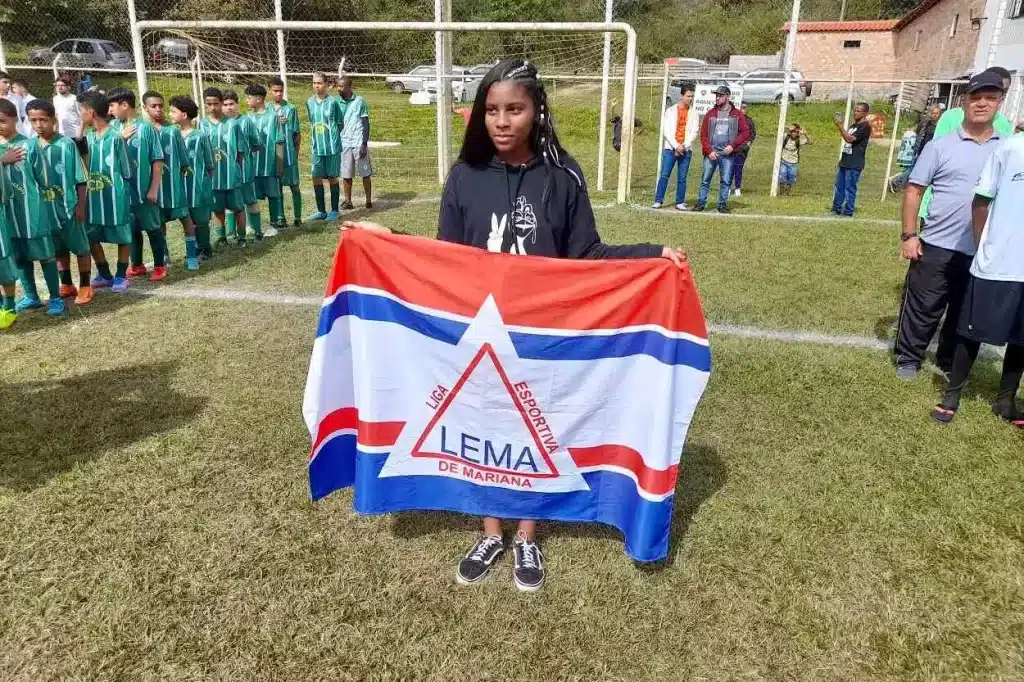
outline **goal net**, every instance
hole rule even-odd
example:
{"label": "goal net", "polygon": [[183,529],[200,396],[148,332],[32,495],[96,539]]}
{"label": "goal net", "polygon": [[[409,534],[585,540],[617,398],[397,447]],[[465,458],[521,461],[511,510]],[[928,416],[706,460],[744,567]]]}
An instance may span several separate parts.
{"label": "goal net", "polygon": [[[304,125],[304,103],[311,95],[312,74],[323,71],[333,90],[341,74],[354,78],[354,90],[368,101],[371,124],[371,155],[378,187],[383,196],[437,190],[440,159],[450,164],[457,157],[465,128],[461,109],[470,108],[484,75],[499,60],[519,57],[539,67],[561,141],[582,167],[592,189],[597,189],[602,128],[604,132],[604,190],[618,190],[621,156],[614,146],[611,119],[622,115],[626,101],[628,30],[610,31],[605,119],[601,121],[605,42],[604,24],[450,24],[459,27],[443,33],[442,80],[446,87],[438,87],[437,32],[427,23],[403,29],[366,23],[238,21],[143,21],[138,24],[149,80],[160,88],[190,93],[211,86],[236,89],[244,101],[244,89],[250,82],[266,83],[269,77],[284,74],[289,102],[298,106]],[[308,177],[309,163],[303,160],[302,170]]]}

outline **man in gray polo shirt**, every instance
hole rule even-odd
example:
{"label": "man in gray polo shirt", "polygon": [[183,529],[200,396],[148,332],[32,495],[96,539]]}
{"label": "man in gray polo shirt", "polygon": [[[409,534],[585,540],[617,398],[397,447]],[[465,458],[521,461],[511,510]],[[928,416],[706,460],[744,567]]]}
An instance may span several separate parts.
{"label": "man in gray polo shirt", "polygon": [[[898,378],[913,380],[921,366],[928,346],[944,313],[947,317],[940,333],[936,364],[945,375],[950,371],[957,342],[957,323],[976,247],[972,226],[971,204],[976,184],[987,159],[999,145],[1001,138],[994,132],[993,121],[1003,98],[1002,82],[996,73],[982,72],[971,78],[966,89],[964,123],[953,134],[935,139],[925,146],[910,176],[902,207],[901,255],[910,261],[899,318],[895,355]],[[930,186],[934,193],[922,230],[918,233],[918,213],[923,195]]]}

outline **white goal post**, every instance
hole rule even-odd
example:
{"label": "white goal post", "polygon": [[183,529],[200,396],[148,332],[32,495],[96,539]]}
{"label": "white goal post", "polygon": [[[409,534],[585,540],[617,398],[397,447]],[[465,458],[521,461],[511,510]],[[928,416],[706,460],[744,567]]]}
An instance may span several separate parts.
{"label": "white goal post", "polygon": [[[139,90],[148,90],[148,79],[142,49],[144,31],[200,31],[205,30],[238,31],[255,30],[264,31],[324,32],[417,31],[427,33],[482,32],[547,32],[613,34],[625,35],[626,51],[623,78],[622,124],[617,187],[617,203],[628,202],[630,174],[634,137],[635,103],[637,76],[637,42],[635,30],[628,24],[619,22],[355,22],[333,21],[225,20],[174,21],[170,20],[132,21],[132,43],[136,55],[135,66]],[[439,177],[447,174],[449,139],[438,139],[438,161]],[[605,151],[603,144],[598,153],[598,176],[604,178]],[[448,138],[448,127],[438,126],[440,138]],[[602,129],[610,123],[606,120],[600,120]],[[439,98],[439,108],[449,106]],[[601,135],[599,145],[604,142],[605,136]]]}

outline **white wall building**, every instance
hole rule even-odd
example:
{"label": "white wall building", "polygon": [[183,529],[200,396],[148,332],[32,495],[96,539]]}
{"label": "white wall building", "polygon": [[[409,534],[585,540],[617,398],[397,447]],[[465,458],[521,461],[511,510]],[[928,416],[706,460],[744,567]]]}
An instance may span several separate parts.
{"label": "white wall building", "polygon": [[1013,120],[1019,120],[1024,102],[1024,35],[1024,0],[986,0],[983,17],[977,18],[972,17],[972,21],[980,21],[981,25],[973,71],[977,72],[992,66],[1001,66],[1011,71],[1014,75],[1014,80],[1005,102],[1003,109]]}

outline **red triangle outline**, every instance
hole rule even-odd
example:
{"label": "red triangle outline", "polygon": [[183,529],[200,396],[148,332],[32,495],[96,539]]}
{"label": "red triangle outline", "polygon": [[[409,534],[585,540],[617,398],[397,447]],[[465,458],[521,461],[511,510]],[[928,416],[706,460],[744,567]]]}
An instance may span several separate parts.
{"label": "red triangle outline", "polygon": [[550,473],[532,473],[514,472],[519,476],[544,479],[560,477],[559,473],[542,442],[524,407],[514,389],[498,357],[490,343],[484,343],[476,354],[437,410],[412,449],[411,456],[416,457],[436,458],[453,461],[478,470],[511,475],[511,471],[472,463],[464,459],[442,453],[426,452],[420,450],[427,438],[485,356],[490,358],[533,439],[540,455],[549,468]]}

